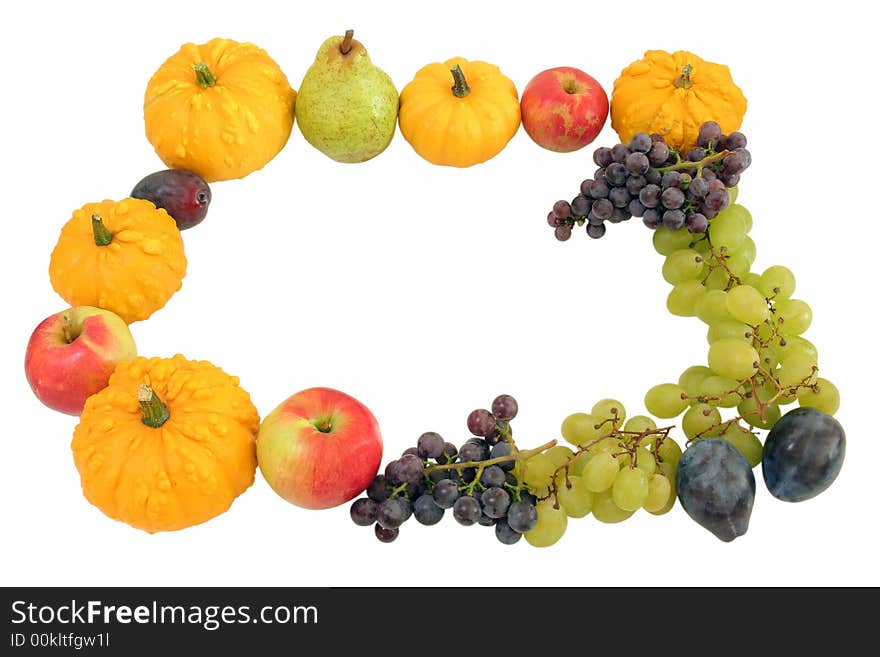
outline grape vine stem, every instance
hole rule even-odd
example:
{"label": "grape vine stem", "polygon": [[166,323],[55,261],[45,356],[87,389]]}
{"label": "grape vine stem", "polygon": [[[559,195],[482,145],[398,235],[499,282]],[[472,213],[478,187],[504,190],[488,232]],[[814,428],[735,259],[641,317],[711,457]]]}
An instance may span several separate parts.
{"label": "grape vine stem", "polygon": [[683,160],[676,151],[676,155],[679,160],[674,164],[663,167],[657,169],[660,173],[664,173],[668,171],[674,171],[692,169],[696,169],[698,177],[704,167],[722,160],[730,151],[725,149],[717,153],[708,156],[699,161],[695,161]]}
{"label": "grape vine stem", "polygon": [[[445,470],[461,470],[469,468],[477,468],[479,472],[487,467],[501,463],[524,460],[553,447],[557,444],[557,440],[554,439],[538,447],[527,450],[519,450],[514,453],[493,458],[483,461],[471,461],[443,464],[436,464],[426,467],[424,471],[427,476],[430,472]],[[476,481],[480,478],[476,476]]]}

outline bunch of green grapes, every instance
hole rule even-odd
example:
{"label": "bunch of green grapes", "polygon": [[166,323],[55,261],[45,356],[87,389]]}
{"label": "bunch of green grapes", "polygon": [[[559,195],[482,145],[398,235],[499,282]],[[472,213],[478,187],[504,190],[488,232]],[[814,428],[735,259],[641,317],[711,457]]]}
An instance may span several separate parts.
{"label": "bunch of green grapes", "polygon": [[603,523],[615,523],[625,520],[641,509],[656,515],[667,513],[675,504],[675,470],[682,453],[680,446],[669,435],[669,428],[658,429],[656,422],[647,416],[639,415],[627,419],[623,403],[613,399],[603,399],[595,404],[589,413],[580,412],[569,415],[562,423],[561,432],[564,439],[574,447],[557,445],[518,464],[520,478],[537,498],[538,523],[523,535],[530,544],[537,547],[550,546],[559,540],[566,530],[569,517],[580,518],[590,514]]}
{"label": "bunch of green grapes", "polygon": [[[667,298],[667,308],[675,315],[697,317],[707,325],[708,363],[687,368],[676,383],[664,383],[649,389],[644,400],[647,410],[659,418],[675,418],[682,414],[681,427],[689,440],[715,436],[728,440],[741,451],[753,467],[761,460],[762,445],[754,429],[771,429],[782,415],[781,407],[795,402],[834,415],[839,405],[839,392],[832,382],[818,376],[818,354],[815,346],[803,336],[813,320],[809,304],[794,297],[795,277],[788,268],[776,264],[759,273],[750,270],[757,254],[755,244],[748,234],[752,226],[752,216],[744,206],[734,203],[711,220],[707,233],[701,236],[659,228],[654,235],[654,248],[666,258],[661,273],[673,287]],[[721,409],[736,408],[736,415],[723,421]]]}

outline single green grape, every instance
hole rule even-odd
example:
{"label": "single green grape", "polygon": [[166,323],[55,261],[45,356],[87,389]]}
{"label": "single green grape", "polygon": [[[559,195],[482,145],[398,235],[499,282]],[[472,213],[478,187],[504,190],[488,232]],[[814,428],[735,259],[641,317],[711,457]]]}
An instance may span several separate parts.
{"label": "single green grape", "polygon": [[587,444],[610,432],[611,428],[607,425],[597,429],[596,426],[599,422],[593,415],[581,412],[571,414],[565,418],[562,424],[561,431],[563,437],[567,442],[578,446]]}
{"label": "single green grape", "polygon": [[765,269],[761,276],[757,287],[764,296],[769,298],[771,297],[778,302],[782,300],[790,298],[794,291],[796,284],[796,280],[793,273],[786,267],[779,265],[775,265]]}
{"label": "single green grape", "polygon": [[715,374],[709,368],[703,365],[694,365],[683,371],[679,378],[678,383],[690,397],[695,397],[699,395],[699,387],[703,380]]}
{"label": "single green grape", "polygon": [[[637,433],[642,433],[647,431],[656,430],[657,426],[653,419],[644,415],[636,415],[629,418],[624,425],[623,429],[625,431]],[[642,444],[647,444],[646,441],[652,436],[649,436],[642,441]]]}
{"label": "single green grape", "polygon": [[532,456],[525,461],[525,465],[523,479],[527,486],[535,491],[542,491],[550,485],[551,478],[556,467],[551,458],[544,453],[540,453]]}
{"label": "single green grape", "polygon": [[721,423],[721,415],[717,408],[708,404],[700,403],[692,406],[685,412],[681,424],[682,430],[688,439],[693,439],[699,435],[707,435],[706,432]]}
{"label": "single green grape", "polygon": [[690,248],[698,252],[702,257],[707,258],[711,255],[711,245],[707,239],[697,239],[691,243]]}
{"label": "single green grape", "polygon": [[746,323],[733,319],[728,320],[720,320],[710,325],[707,334],[707,340],[710,345],[721,339],[728,338],[733,338],[741,340],[751,340],[752,330]]}
{"label": "single green grape", "polygon": [[722,267],[715,267],[708,275],[705,280],[705,287],[710,290],[726,290],[730,281],[730,276]]}
{"label": "single green grape", "polygon": [[608,437],[599,441],[589,448],[588,453],[590,453],[591,457],[597,454],[605,452],[612,454],[618,453],[621,449],[620,443],[618,438],[612,438]]}
{"label": "single green grape", "polygon": [[709,366],[717,375],[734,379],[739,381],[749,378],[756,372],[759,359],[758,353],[748,341],[732,338],[722,338],[712,343],[709,349],[708,360]]}
{"label": "single green grape", "polygon": [[716,249],[726,248],[728,256],[736,251],[743,243],[746,236],[746,222],[742,215],[736,212],[732,213],[724,209],[710,221],[708,231],[710,241]]}
{"label": "single green grape", "polygon": [[617,523],[625,520],[632,516],[635,511],[626,511],[617,506],[612,498],[612,492],[610,489],[603,492],[595,494],[593,500],[592,515],[599,521],[605,523]]}
{"label": "single green grape", "polygon": [[693,279],[700,278],[706,266],[705,262],[698,252],[692,249],[680,249],[667,256],[662,268],[662,274],[665,280],[671,284],[675,285],[684,281]]}
{"label": "single green grape", "polygon": [[766,343],[771,341],[774,336],[775,320],[772,316],[756,326],[756,330],[754,333],[760,341]]}
{"label": "single green grape", "polygon": [[[739,250],[736,255],[743,257],[748,263],[749,267],[754,263],[757,253],[757,249],[755,243],[751,237],[747,235],[744,240]],[[746,268],[746,273],[747,272],[749,268]]]}
{"label": "single green grape", "polygon": [[818,362],[818,351],[814,344],[801,336],[784,336],[779,342],[779,359],[780,363],[784,362],[790,357],[796,354],[802,354],[811,358],[814,362]]}
{"label": "single green grape", "polygon": [[779,332],[786,335],[799,335],[805,332],[809,327],[812,321],[812,312],[810,306],[804,301],[797,299],[784,299],[775,304],[775,308],[777,319],[781,318],[782,322],[779,327]]}
{"label": "single green grape", "polygon": [[759,359],[761,364],[761,368],[767,371],[773,371],[779,363],[779,357],[777,349],[769,345],[762,346],[758,349]]}
{"label": "single green grape", "polygon": [[760,275],[755,272],[749,271],[742,279],[741,283],[757,288],[758,283],[760,279]]}
{"label": "single green grape", "polygon": [[729,203],[729,207],[733,207],[733,205],[738,197],[738,185],[728,189]]}
{"label": "single green grape", "polygon": [[656,385],[649,389],[645,396],[644,402],[648,412],[660,418],[673,418],[678,416],[687,408],[689,403],[687,399],[682,397],[687,395],[685,389],[677,384],[671,383],[665,383]]}
{"label": "single green grape", "polygon": [[709,289],[698,300],[695,306],[696,315],[700,320],[709,325],[721,321],[732,320],[733,318],[727,307],[727,292],[720,289]]}
{"label": "single green grape", "polygon": [[695,316],[697,303],[706,291],[706,287],[698,280],[687,280],[674,286],[667,296],[667,309],[671,314],[679,316]]}
{"label": "single green grape", "polygon": [[612,486],[612,499],[615,505],[625,511],[635,511],[641,507],[648,493],[648,477],[642,469],[638,468],[623,467],[619,470]]}
{"label": "single green grape", "polygon": [[665,465],[671,468],[673,479],[675,469],[682,455],[682,450],[679,444],[672,438],[667,436],[662,442],[657,450],[657,452],[661,460],[661,466]]}
{"label": "single green grape", "polygon": [[[748,259],[748,255],[742,251],[738,251],[731,256],[726,261],[726,266],[732,275],[739,279],[739,283],[741,283],[743,278],[749,271],[751,263]],[[746,237],[746,241],[751,238]]]}
{"label": "single green grape", "polygon": [[764,415],[763,420],[758,409],[758,401],[753,397],[746,397],[737,406],[737,411],[743,418],[745,422],[754,427],[765,429],[771,429],[781,417],[781,411],[778,405],[774,404],[764,405]]}
{"label": "single green grape", "polygon": [[707,398],[707,403],[711,406],[716,406],[724,408],[731,408],[736,406],[739,402],[741,398],[737,391],[739,387],[739,382],[731,378],[714,375],[705,379],[700,385],[699,390],[699,395]]}
{"label": "single green grape", "polygon": [[813,383],[815,379],[814,368],[817,364],[815,360],[807,353],[791,354],[786,360],[782,362],[777,372],[778,379],[781,386],[785,388],[789,388],[800,385],[809,385]]}
{"label": "single green grape", "polygon": [[560,467],[572,457],[574,453],[569,447],[562,445],[557,445],[543,452],[551,461],[555,469]]}
{"label": "single green grape", "polygon": [[591,457],[591,452],[584,450],[586,451],[579,452],[575,458],[572,461],[569,467],[569,474],[572,476],[576,476],[580,477],[587,462]]}
{"label": "single green grape", "polygon": [[728,193],[730,197],[730,204],[726,209],[721,212],[737,216],[742,219],[746,234],[751,231],[753,224],[752,216],[748,209],[741,205],[735,203],[735,195],[731,195],[731,189],[728,189]]}
{"label": "single green grape", "polygon": [[818,377],[813,386],[799,388],[797,394],[797,400],[800,406],[814,408],[823,412],[829,415],[834,415],[838,409],[840,404],[840,397],[839,392],[835,385],[827,379]]}
{"label": "single green grape", "polygon": [[656,251],[662,255],[667,256],[678,250],[688,248],[694,236],[687,230],[679,230],[673,231],[663,226],[654,231],[653,240],[653,245]]}
{"label": "single green grape", "polygon": [[730,290],[727,294],[726,302],[729,313],[736,319],[750,326],[755,326],[761,323],[770,316],[770,311],[763,295],[756,289],[747,285],[739,285]]}
{"label": "single green grape", "polygon": [[569,476],[568,482],[562,481],[557,490],[557,494],[559,503],[569,517],[580,518],[589,514],[592,508],[593,500],[593,494],[587,487],[583,480],[577,476]]}
{"label": "single green grape", "polygon": [[594,454],[584,466],[581,476],[585,484],[590,491],[598,493],[609,489],[612,485],[620,469],[618,459],[609,452],[605,451]]}
{"label": "single green grape", "polygon": [[667,504],[672,494],[672,487],[668,478],[664,474],[656,473],[649,477],[648,482],[648,492],[641,506],[647,511],[653,513],[660,512]]}
{"label": "single green grape", "polygon": [[768,403],[771,399],[775,402],[778,397],[779,390],[773,381],[767,378],[761,385],[756,385],[754,392],[748,382],[742,386],[743,392],[753,394],[761,403]]}
{"label": "single green grape", "polygon": [[746,459],[752,468],[756,467],[761,461],[763,450],[763,446],[757,436],[743,427],[736,423],[731,423],[719,437],[731,443]]}
{"label": "single green grape", "polygon": [[[639,446],[636,450],[636,467],[643,470],[649,476],[655,472],[657,467],[652,451],[646,446]],[[628,468],[633,461],[630,453],[625,453],[617,456],[620,468]]]}
{"label": "single green grape", "polygon": [[[618,400],[611,398],[607,398],[596,402],[591,410],[591,414],[596,418],[598,423],[614,418],[616,412],[616,417],[618,422],[618,426],[621,426],[626,417],[626,410],[623,404]],[[599,435],[607,435],[610,431],[603,432]]]}
{"label": "single green grape", "polygon": [[554,504],[550,499],[537,502],[537,522],[533,528],[524,534],[526,541],[534,547],[548,547],[556,543],[564,534],[567,527],[567,514],[562,508],[556,509]]}
{"label": "single green grape", "polygon": [[637,448],[636,461],[637,468],[643,470],[649,477],[655,473],[657,469],[656,461],[652,452],[646,446],[641,446]]}

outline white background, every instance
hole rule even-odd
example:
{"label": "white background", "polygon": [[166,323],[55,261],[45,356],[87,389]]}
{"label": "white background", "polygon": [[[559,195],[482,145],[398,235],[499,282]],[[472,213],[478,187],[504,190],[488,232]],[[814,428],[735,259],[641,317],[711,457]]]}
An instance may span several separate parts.
{"label": "white background", "polygon": [[[665,5],[657,2],[429,3],[332,2],[285,10],[281,2],[152,2],[144,4],[22,3],[0,25],[3,232],[2,281],[2,457],[0,461],[0,581],[6,585],[394,585],[437,584],[600,585],[880,584],[877,562],[876,389],[878,366],[876,333],[877,149],[873,20],[852,2],[794,3]],[[45,409],[29,391],[22,366],[26,341],[39,320],[66,307],[50,286],[47,263],[62,224],[85,202],[124,197],[141,177],[163,167],[144,136],[141,103],[148,78],[182,43],[220,36],[256,43],[270,52],[297,89],[320,43],[350,27],[400,90],[423,64],[455,56],[492,61],[522,89],[535,73],[557,65],[579,66],[610,90],[620,70],[648,49],[687,49],[728,66],[750,102],[743,126],[755,163],[743,177],[740,200],[753,212],[758,271],[778,262],[797,274],[797,296],[811,303],[815,321],[806,336],[819,346],[821,373],[837,383],[843,400],[838,416],[849,436],[845,466],[834,487],[816,499],[794,506],[770,497],[757,470],[758,493],[748,534],[724,545],[677,510],[660,518],[643,513],[612,527],[588,518],[570,521],[567,535],[553,548],[503,547],[485,527],[459,527],[450,516],[433,528],[407,522],[395,544],[384,545],[349,520],[347,506],[321,512],[302,510],[276,496],[261,477],[225,514],[199,527],[151,536],[105,517],[83,499],[69,446],[76,419]],[[557,436],[562,417],[610,395],[622,400],[630,414],[641,413],[644,391],[705,360],[705,329],[697,319],[672,317],[665,309],[666,285],[648,232],[638,220],[615,226],[598,242],[580,234],[560,245],[544,221],[553,200],[572,197],[593,170],[592,149],[617,140],[609,123],[593,146],[565,156],[540,149],[521,129],[504,151],[486,164],[462,170],[433,166],[420,159],[398,132],[387,151],[366,164],[338,165],[308,145],[295,126],[288,145],[268,166],[243,180],[213,184],[213,202],[206,221],[184,234],[189,266],[183,286],[162,311],[131,327],[141,354],[208,359],[240,378],[263,417],[295,391],[320,384],[344,390],[372,408],[384,432],[386,462],[431,429],[460,444],[466,436],[465,416],[503,391],[515,395],[521,406],[514,427],[520,446],[534,446]]]}

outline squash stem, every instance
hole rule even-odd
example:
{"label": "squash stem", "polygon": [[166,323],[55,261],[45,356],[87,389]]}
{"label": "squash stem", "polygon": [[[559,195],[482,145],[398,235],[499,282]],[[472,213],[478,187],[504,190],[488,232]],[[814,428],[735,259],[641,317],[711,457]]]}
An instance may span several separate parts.
{"label": "squash stem", "polygon": [[106,246],[110,244],[113,238],[113,233],[104,225],[101,217],[97,214],[93,214],[91,218],[92,224],[92,228],[95,244],[98,246]]}
{"label": "squash stem", "polygon": [[346,55],[351,51],[352,47],[353,33],[354,33],[352,29],[348,29],[350,30],[346,30],[343,40],[340,45],[340,50],[341,54]]}
{"label": "squash stem", "polygon": [[166,405],[150,387],[145,384],[141,384],[137,395],[137,399],[141,409],[142,415],[141,421],[146,425],[152,428],[159,428],[169,419],[170,413]]}
{"label": "squash stem", "polygon": [[461,98],[465,97],[469,94],[471,90],[466,80],[460,65],[456,65],[450,70],[454,80],[452,88],[453,93],[456,97]]}
{"label": "squash stem", "polygon": [[205,62],[201,61],[194,66],[194,69],[197,81],[200,87],[204,88],[208,88],[212,86],[216,83],[216,77],[209,69]]}
{"label": "squash stem", "polygon": [[689,89],[692,85],[692,81],[689,75],[692,73],[693,69],[692,65],[688,64],[683,66],[681,74],[674,79],[674,85],[678,88]]}

